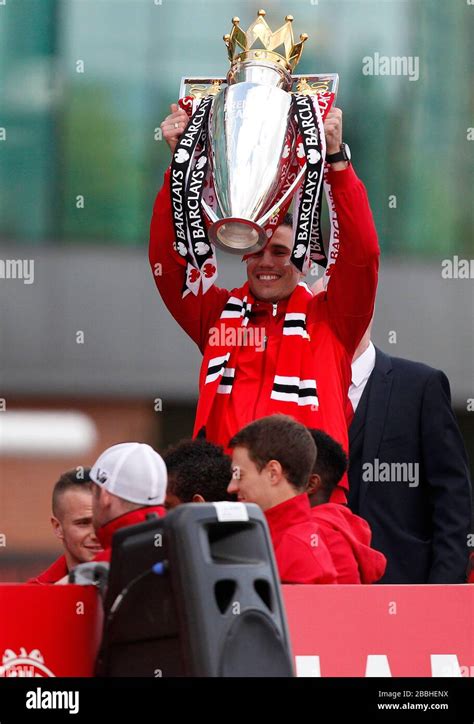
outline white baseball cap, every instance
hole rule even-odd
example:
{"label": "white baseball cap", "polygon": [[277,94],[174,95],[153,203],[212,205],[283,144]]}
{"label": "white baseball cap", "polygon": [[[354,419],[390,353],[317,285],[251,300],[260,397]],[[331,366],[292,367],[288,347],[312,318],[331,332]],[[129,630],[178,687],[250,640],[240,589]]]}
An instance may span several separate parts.
{"label": "white baseball cap", "polygon": [[148,444],[133,442],[128,442],[114,445],[105,450],[99,457],[91,468],[90,475],[92,481],[112,494],[130,502],[145,505],[159,505],[164,503],[166,495],[167,481],[167,471],[165,463],[161,456]]}

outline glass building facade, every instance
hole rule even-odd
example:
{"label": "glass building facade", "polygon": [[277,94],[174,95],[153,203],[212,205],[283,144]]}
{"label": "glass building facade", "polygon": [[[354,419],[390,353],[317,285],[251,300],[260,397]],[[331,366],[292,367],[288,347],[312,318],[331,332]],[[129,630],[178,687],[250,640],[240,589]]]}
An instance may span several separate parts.
{"label": "glass building facade", "polygon": [[[231,28],[231,16],[237,14],[246,28],[254,18],[257,7],[254,2],[207,0],[6,0],[0,6],[0,211],[0,240],[15,243],[143,246],[146,242],[153,199],[170,156],[158,130],[170,104],[177,98],[181,75],[225,75],[228,65],[222,35]],[[332,0],[320,4],[315,0],[268,0],[266,17],[273,28],[280,26],[286,13],[293,13],[295,33],[308,32],[310,36],[297,72],[338,72],[341,78],[338,104],[344,109],[345,139],[350,143],[357,171],[367,185],[384,253],[425,258],[443,254],[468,253],[472,248],[473,208],[472,141],[467,140],[473,117],[472,57],[468,48],[473,29],[473,12],[467,3],[449,3],[444,0],[356,0]],[[379,56],[418,58],[418,76],[364,74],[367,59]]]}

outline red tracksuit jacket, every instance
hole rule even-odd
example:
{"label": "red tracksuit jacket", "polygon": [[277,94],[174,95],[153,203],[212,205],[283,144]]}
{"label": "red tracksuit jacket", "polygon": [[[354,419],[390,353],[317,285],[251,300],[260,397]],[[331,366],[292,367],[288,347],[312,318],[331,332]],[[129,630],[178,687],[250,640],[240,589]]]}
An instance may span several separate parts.
{"label": "red tracksuit jacket", "polygon": [[354,514],[346,506],[330,503],[315,506],[311,510],[312,518],[316,523],[327,546],[337,572],[337,583],[342,584],[373,584],[383,576],[386,566],[386,558],[382,553],[370,547],[371,539],[371,531],[369,525],[365,520]]}
{"label": "red tracksuit jacket", "polygon": [[[319,363],[315,371],[319,399],[318,426],[348,449],[348,433],[345,415],[353,354],[372,317],[376,291],[379,254],[377,236],[364,186],[350,165],[345,171],[328,171],[338,217],[340,245],[338,258],[334,265],[327,291],[316,295],[307,309],[307,329],[315,345]],[[239,352],[237,368],[232,392],[224,415],[221,408],[226,396],[217,395],[206,426],[206,435],[209,440],[226,448],[231,437],[248,423],[265,415],[265,403],[271,393],[287,300],[274,304],[259,301],[253,305],[249,326],[263,326],[268,339],[265,350],[257,354],[252,346],[243,346]],[[169,186],[169,172],[166,172],[163,186],[156,199],[152,218],[149,257],[155,280],[159,291],[167,307],[178,323],[204,353],[210,332],[232,292],[214,285],[204,294],[182,296],[185,268],[185,262],[173,248],[174,237]],[[206,370],[201,367],[200,390],[204,385]],[[348,489],[347,477],[341,482]]]}
{"label": "red tracksuit jacket", "polygon": [[108,522],[97,531],[97,536],[104,550],[100,552],[93,558],[94,562],[103,561],[110,562],[112,551],[112,541],[114,533],[126,527],[132,526],[146,521],[147,517],[150,513],[156,513],[158,517],[163,517],[166,513],[164,506],[146,506],[126,513]]}
{"label": "red tracksuit jacket", "polygon": [[318,527],[313,521],[308,497],[304,492],[265,511],[265,515],[268,523],[281,582],[295,584],[337,584],[337,573],[330,554],[321,535]]}
{"label": "red tracksuit jacket", "polygon": [[27,584],[54,584],[66,576],[68,572],[65,556],[61,555],[51,566],[34,578],[28,580]]}

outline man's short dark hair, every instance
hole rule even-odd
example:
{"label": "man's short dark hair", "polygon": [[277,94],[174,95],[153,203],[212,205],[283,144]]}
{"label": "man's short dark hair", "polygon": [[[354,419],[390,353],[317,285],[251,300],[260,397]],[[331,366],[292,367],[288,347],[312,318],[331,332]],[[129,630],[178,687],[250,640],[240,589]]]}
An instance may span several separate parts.
{"label": "man's short dark hair", "polygon": [[226,491],[232,477],[232,462],[230,457],[225,454],[222,447],[200,438],[184,440],[167,450],[163,456],[168,472],[168,490],[184,503],[192,502],[194,495],[198,494],[202,496],[206,502],[212,502],[233,499]]}
{"label": "man's short dark hair", "polygon": [[319,429],[308,428],[317,448],[317,457],[312,472],[320,476],[322,487],[328,499],[330,495],[341,479],[347,469],[348,459],[343,447],[329,435]]}
{"label": "man's short dark hair", "polygon": [[296,421],[292,417],[281,414],[277,414],[259,419],[249,424],[236,434],[230,441],[229,447],[243,447],[247,449],[250,457],[260,472],[270,460],[277,460],[281,465],[286,478],[291,485],[299,492],[306,490],[316,457],[316,449],[312,438],[306,427]]}
{"label": "man's short dark hair", "polygon": [[67,471],[60,476],[53,489],[52,500],[52,506],[53,514],[56,518],[59,508],[59,499],[65,492],[71,489],[80,489],[89,492],[92,490],[92,485],[93,483],[90,477],[90,467],[85,467],[78,466],[78,467]]}
{"label": "man's short dark hair", "polygon": [[289,212],[284,216],[282,223],[281,221],[281,225],[286,226],[293,227],[293,214]]}

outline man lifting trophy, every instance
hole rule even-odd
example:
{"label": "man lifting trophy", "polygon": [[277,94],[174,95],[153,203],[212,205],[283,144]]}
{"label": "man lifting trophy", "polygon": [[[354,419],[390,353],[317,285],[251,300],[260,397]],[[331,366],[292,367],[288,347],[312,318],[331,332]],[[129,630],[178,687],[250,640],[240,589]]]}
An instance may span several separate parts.
{"label": "man lifting trophy", "polygon": [[[275,33],[269,27],[262,9],[246,32],[233,17],[231,33],[224,36],[231,66],[225,78],[184,77],[179,100],[161,126],[172,153],[172,161],[154,206],[150,244],[150,260],[158,290],[173,316],[204,353],[194,433],[227,447],[230,438],[250,421],[281,411],[310,427],[323,429],[348,449],[346,410],[351,358],[371,318],[376,294],[379,247],[365,188],[354,172],[347,144],[342,139],[342,111],[333,107],[339,78],[336,74],[292,75],[308,37],[303,33],[295,44],[290,15]],[[216,247],[243,257],[247,267],[247,282],[231,291],[217,287]],[[313,263],[326,268],[324,290],[316,295],[302,280]],[[323,190],[327,198],[331,230],[327,245],[322,244],[321,207]],[[344,501],[344,490],[337,489],[332,500]],[[293,216],[287,212],[293,202]]]}

